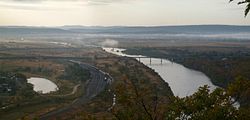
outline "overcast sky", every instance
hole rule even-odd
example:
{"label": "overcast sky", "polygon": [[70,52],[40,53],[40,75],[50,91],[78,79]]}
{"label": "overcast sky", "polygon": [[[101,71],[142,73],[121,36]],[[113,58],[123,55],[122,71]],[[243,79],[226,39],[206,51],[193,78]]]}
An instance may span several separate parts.
{"label": "overcast sky", "polygon": [[246,25],[250,25],[250,16],[244,19],[244,10],[245,6],[239,6],[234,3],[228,3],[229,0],[0,0],[0,25],[13,25],[36,26],[50,26],[73,25],[84,25],[93,26],[97,25],[106,26],[113,26],[122,25],[131,26],[135,25],[139,26],[142,25],[146,26],[171,25],[179,25],[202,24],[223,24]]}

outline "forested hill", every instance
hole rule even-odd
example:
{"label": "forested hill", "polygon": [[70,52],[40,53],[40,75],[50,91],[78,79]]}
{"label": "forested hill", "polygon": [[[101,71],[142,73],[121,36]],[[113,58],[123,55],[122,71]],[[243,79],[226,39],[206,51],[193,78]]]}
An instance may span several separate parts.
{"label": "forested hill", "polygon": [[154,26],[150,27],[140,26],[134,26],[126,27],[122,26],[108,27],[95,27],[75,26],[64,26],[61,28],[68,30],[76,32],[91,33],[126,33],[149,34],[189,34],[216,34],[214,33],[219,34],[225,33],[223,34],[240,33],[250,33],[250,26],[241,26],[223,25],[187,25],[183,26]]}
{"label": "forested hill", "polygon": [[94,34],[101,33],[106,33],[113,34],[111,33],[128,34],[225,34],[246,33],[250,33],[250,26],[242,26],[222,25],[186,25],[184,26],[154,26],[150,27],[140,26],[128,26],[130,27],[122,26],[114,26],[110,27],[94,26],[90,27],[86,26],[72,26],[52,27],[36,27],[16,26],[4,26],[0,27],[0,34],[18,34],[16,33],[23,34],[52,34],[59,33],[63,34],[68,33],[90,33]]}

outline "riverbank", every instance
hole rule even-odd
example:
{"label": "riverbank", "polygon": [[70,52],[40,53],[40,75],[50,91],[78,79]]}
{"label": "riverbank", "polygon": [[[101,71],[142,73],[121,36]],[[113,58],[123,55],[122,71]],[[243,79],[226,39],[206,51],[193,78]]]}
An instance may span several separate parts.
{"label": "riverbank", "polygon": [[130,57],[135,59],[139,62],[152,69],[158,74],[159,74],[164,81],[169,84],[169,85],[175,96],[184,97],[189,96],[193,94],[197,91],[199,87],[206,85],[210,86],[210,90],[214,90],[217,86],[213,85],[208,77],[204,74],[198,71],[196,71],[186,68],[180,64],[175,63],[165,59],[151,58],[146,58],[146,56],[140,55],[130,55],[122,53],[126,49],[112,48],[103,48],[105,51],[116,55]]}
{"label": "riverbank", "polygon": [[[161,58],[170,59],[187,67],[196,70],[200,71],[206,74],[211,80],[214,84],[219,86],[225,88],[238,77],[242,77],[249,81],[250,77],[250,50],[247,48],[234,47],[230,47],[222,46],[224,47],[207,46],[199,47],[195,46],[191,47],[187,47],[183,46],[184,47],[173,47],[141,48],[128,48],[124,53],[135,55],[143,55],[153,57]],[[244,106],[249,106],[250,102],[245,102],[240,104]],[[248,96],[244,96],[244,99],[250,97]]]}
{"label": "riverbank", "polygon": [[[81,105],[74,110],[74,112],[70,112],[66,113],[61,116],[65,119],[74,119],[79,118],[86,119],[87,116],[90,116],[96,119],[104,119],[102,118],[111,119],[115,119],[115,114],[121,113],[128,114],[129,110],[133,110],[135,115],[139,115],[146,116],[145,112],[142,108],[141,103],[138,103],[138,100],[143,100],[144,103],[148,108],[152,114],[159,114],[159,116],[163,116],[163,113],[167,111],[166,107],[170,103],[170,99],[174,96],[168,84],[162,80],[160,76],[150,68],[139,62],[133,59],[126,59],[113,57],[101,58],[96,57],[92,65],[99,69],[108,73],[113,79],[112,84],[108,85],[103,91],[90,101],[86,104]],[[113,101],[114,93],[116,96],[116,103],[113,107]],[[108,56],[115,56],[110,54],[104,53]],[[153,103],[157,102],[157,107]],[[109,110],[112,105],[112,110]]]}
{"label": "riverbank", "polygon": [[[108,58],[102,59],[101,58],[96,60],[96,66],[104,71],[108,72],[112,76],[114,80],[111,86],[111,90],[116,94],[116,104],[110,112],[114,115],[114,118],[116,114],[129,116],[131,111],[134,111],[130,119],[144,116],[144,119],[148,119],[148,114],[145,110],[145,106],[150,115],[158,115],[158,117],[163,119],[163,117],[168,109],[167,108],[170,103],[172,98],[174,97],[173,93],[170,88],[169,84],[164,81],[157,72],[134,59],[130,58],[122,57],[118,57],[116,55],[110,54]],[[109,107],[106,109],[109,109],[112,104],[112,98],[109,103]],[[111,57],[115,55],[116,57]],[[99,102],[102,103],[104,102]],[[97,108],[100,109],[102,108]]]}

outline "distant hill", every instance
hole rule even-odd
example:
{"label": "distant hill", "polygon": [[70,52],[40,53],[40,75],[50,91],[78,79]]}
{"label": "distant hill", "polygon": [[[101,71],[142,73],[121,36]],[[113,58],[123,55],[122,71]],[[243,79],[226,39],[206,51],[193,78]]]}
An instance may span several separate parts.
{"label": "distant hill", "polygon": [[145,27],[125,27],[121,26],[109,27],[101,27],[97,26],[93,27],[77,26],[65,26],[61,27],[62,29],[69,30],[73,32],[90,33],[111,33],[136,34],[216,34],[222,34],[241,33],[249,33],[250,31],[250,26],[241,26],[223,25],[187,25],[183,26],[165,26]]}
{"label": "distant hill", "polygon": [[[141,26],[128,26],[130,27],[122,26],[114,26],[110,27],[98,26],[72,26],[50,27],[36,27],[14,26],[0,27],[0,37],[30,37],[28,36],[37,37],[45,37],[49,38],[53,37],[57,40],[60,36],[60,39],[83,39],[86,37],[110,38],[117,39],[115,38],[134,39],[136,38],[141,39],[167,39],[171,40],[176,39],[188,39],[192,40],[194,39],[217,40],[219,39],[224,40],[228,40],[230,39],[235,40],[239,39],[240,40],[250,40],[250,26],[223,25],[186,25],[182,26],[155,26],[151,27]],[[84,34],[89,34],[87,36]]]}
{"label": "distant hill", "polygon": [[17,27],[19,26],[0,27],[0,34],[58,34],[63,33],[61,34],[70,33],[81,33],[96,34],[101,33],[118,34],[217,34],[246,33],[250,33],[250,26],[241,26],[221,25],[187,25],[185,26],[165,26],[145,27],[132,27],[134,26],[128,27],[119,26],[109,27],[95,26],[91,27],[85,26],[72,26],[52,27],[27,27],[23,26]]}
{"label": "distant hill", "polygon": [[39,27],[21,27],[11,26],[9,27],[0,27],[0,35],[3,34],[51,34],[66,33],[71,33],[71,31],[64,30],[59,28],[55,28]]}

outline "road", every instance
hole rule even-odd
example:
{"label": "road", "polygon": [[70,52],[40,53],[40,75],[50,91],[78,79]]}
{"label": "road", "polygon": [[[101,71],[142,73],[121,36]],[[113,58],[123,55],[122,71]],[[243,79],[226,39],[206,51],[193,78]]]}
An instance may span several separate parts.
{"label": "road", "polygon": [[45,95],[43,96],[47,96],[60,97],[64,97],[72,95],[76,93],[79,86],[80,88],[81,84],[78,84],[74,86],[72,92],[67,94],[63,94],[53,95]]}
{"label": "road", "polygon": [[[105,88],[109,83],[112,78],[108,75],[97,68],[93,66],[84,63],[76,62],[84,69],[90,70],[89,71],[91,76],[91,79],[81,86],[83,86],[85,90],[85,94],[79,98],[74,101],[69,105],[60,109],[56,110],[50,112],[40,116],[40,119],[43,120],[49,120],[54,118],[59,117],[63,114],[66,113],[73,112],[73,110],[84,104],[88,103],[91,99],[98,95],[99,93],[105,89]],[[108,79],[107,81],[107,77],[109,77]],[[75,60],[74,62],[76,63]]]}

